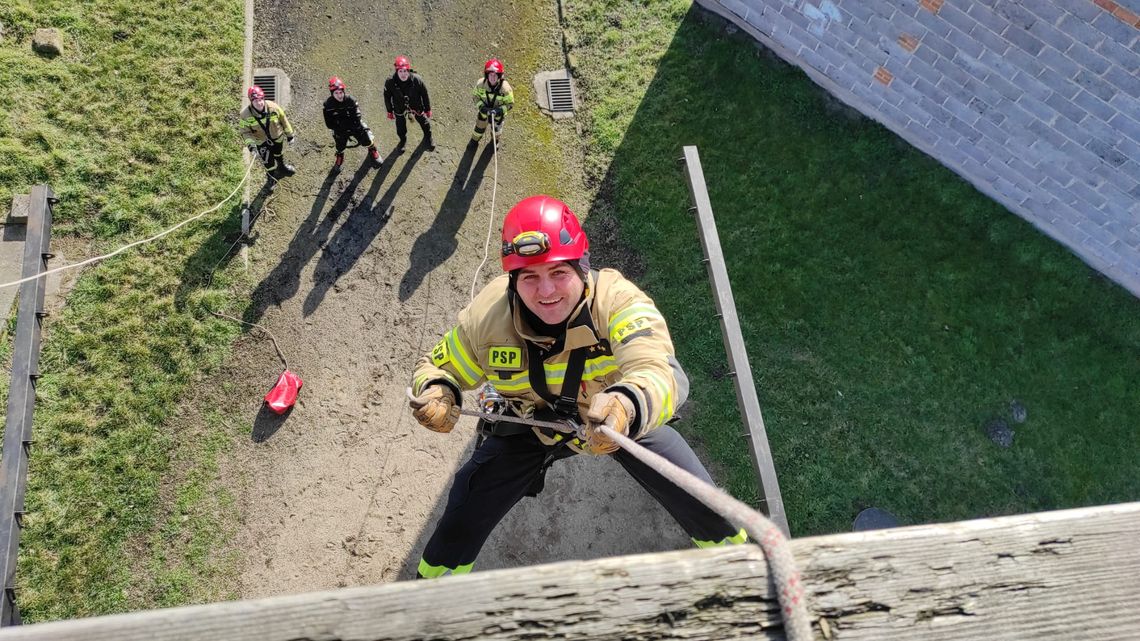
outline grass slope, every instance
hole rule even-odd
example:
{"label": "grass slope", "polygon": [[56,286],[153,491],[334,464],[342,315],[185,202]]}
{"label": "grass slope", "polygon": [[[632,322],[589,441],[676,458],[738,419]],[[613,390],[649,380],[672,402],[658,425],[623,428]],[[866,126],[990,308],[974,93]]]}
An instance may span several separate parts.
{"label": "grass slope", "polygon": [[[683,0],[564,1],[573,64],[585,99],[590,162],[603,194],[594,211],[612,211],[620,223],[622,241],[640,254],[645,273],[640,280],[669,318],[681,360],[694,380],[693,403],[682,429],[698,436],[725,472],[721,477],[734,495],[757,501],[754,474],[744,441],[723,348],[682,169],[676,162],[683,144],[699,147],[792,531],[801,535],[848,530],[857,511],[872,504],[895,512],[904,523],[941,521],[1140,499],[1140,440],[1135,425],[1140,374],[1140,302],[1095,273],[1058,245],[880,126],[842,110],[802,73],[762,52],[745,35],[727,36],[723,26]],[[1005,417],[1015,398],[1029,410],[1011,449],[999,449],[982,433],[985,420]]]}
{"label": "grass slope", "polygon": [[[206,288],[208,274],[228,246],[221,238],[235,229],[238,212],[232,204],[189,228],[91,269],[77,282],[61,315],[50,320],[42,355],[26,520],[18,572],[19,604],[26,620],[35,621],[108,613],[186,599],[175,575],[208,571],[213,560],[183,544],[224,533],[194,518],[196,506],[216,499],[195,492],[196,477],[173,489],[173,514],[163,514],[159,485],[177,451],[187,468],[211,469],[213,441],[190,442],[164,428],[170,411],[200,369],[215,364],[239,330],[206,312],[226,305],[231,278],[221,271]],[[61,201],[55,209],[54,236],[82,239],[98,253],[154,233],[223,199],[241,179],[240,146],[232,127],[239,105],[243,31],[242,3],[231,0],[189,0],[178,3],[109,1],[11,0],[0,7],[5,32],[0,51],[0,203],[35,183],[50,183]],[[64,33],[64,54],[51,59],[32,53],[29,39],[38,27],[57,27]],[[154,567],[151,577],[132,577],[131,564]]]}

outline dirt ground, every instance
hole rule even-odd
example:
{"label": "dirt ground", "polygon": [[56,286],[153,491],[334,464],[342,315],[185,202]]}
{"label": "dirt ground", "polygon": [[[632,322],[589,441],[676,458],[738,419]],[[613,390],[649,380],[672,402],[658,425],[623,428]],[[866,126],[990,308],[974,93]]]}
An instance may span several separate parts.
{"label": "dirt ground", "polygon": [[[293,100],[288,110],[298,132],[298,143],[286,153],[299,173],[281,184],[256,223],[249,268],[255,288],[245,318],[271,329],[304,385],[297,408],[281,419],[259,405],[280,371],[271,344],[256,331],[242,338],[221,370],[203,387],[221,391],[199,398],[182,413],[189,418],[212,410],[241,416],[246,429],[223,466],[223,479],[237,498],[240,526],[234,542],[243,558],[238,596],[248,598],[409,579],[443,506],[452,475],[474,447],[474,419],[465,418],[451,435],[434,434],[417,425],[406,408],[404,391],[418,356],[432,347],[466,302],[484,252],[496,172],[498,177],[492,234],[497,235],[503,214],[516,200],[539,192],[560,195],[582,214],[592,200],[581,179],[582,145],[573,120],[554,122],[537,111],[531,85],[534,73],[563,66],[556,3],[419,0],[321,2],[260,0],[256,5],[255,67],[282,67],[292,79]],[[538,499],[524,499],[491,536],[475,570],[683,548],[690,544],[681,529],[612,460],[579,456],[554,466]],[[380,89],[396,54],[408,55],[431,89],[438,150],[425,151],[417,125],[411,123],[407,152],[389,156],[396,139],[392,124],[384,118]],[[367,166],[363,149],[350,149],[343,173],[331,176],[332,144],[319,114],[328,76],[342,75],[389,158],[378,171]],[[505,147],[498,160],[485,143],[473,153],[465,149],[475,115],[468,92],[491,55],[502,58],[519,101],[504,130]],[[493,235],[490,258],[479,274],[480,285],[499,272]]]}

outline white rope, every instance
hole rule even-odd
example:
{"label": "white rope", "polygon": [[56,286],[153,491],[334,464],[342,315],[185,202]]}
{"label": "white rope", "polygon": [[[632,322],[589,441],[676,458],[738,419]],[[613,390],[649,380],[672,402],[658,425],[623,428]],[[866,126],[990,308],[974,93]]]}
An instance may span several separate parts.
{"label": "white rope", "polygon": [[476,271],[473,277],[470,293],[470,299],[473,300],[478,279],[482,269],[489,257],[489,247],[492,234],[495,217],[494,213],[497,190],[497,175],[498,171],[497,162],[497,138],[495,130],[495,117],[493,111],[489,116],[489,122],[492,138],[492,144],[494,148],[493,157],[494,164],[492,196],[490,210],[488,218],[488,227],[484,250],[483,258]]}
{"label": "white rope", "polygon": [[234,316],[215,311],[210,312],[215,316],[231,320],[250,327],[262,330],[270,339],[285,370],[289,369],[287,360],[283,352],[280,348],[273,333],[267,328],[262,325],[248,322]]}
{"label": "white rope", "polygon": [[786,638],[790,641],[811,641],[813,637],[802,580],[786,538],[778,526],[758,512],[720,489],[702,480],[624,435],[604,424],[597,427],[597,431],[610,438],[628,452],[732,523],[740,525],[759,544],[768,560],[781,608]]}
{"label": "white rope", "polygon": [[154,241],[218,209],[233,197],[247,180],[254,163],[250,162],[247,166],[246,172],[242,179],[229,195],[212,207],[165,230],[151,237],[130,243],[112,252],[75,263],[65,265],[41,272],[35,275],[27,277],[11,282],[0,284],[0,289],[21,284],[56,273],[98,262],[117,255],[133,247]]}

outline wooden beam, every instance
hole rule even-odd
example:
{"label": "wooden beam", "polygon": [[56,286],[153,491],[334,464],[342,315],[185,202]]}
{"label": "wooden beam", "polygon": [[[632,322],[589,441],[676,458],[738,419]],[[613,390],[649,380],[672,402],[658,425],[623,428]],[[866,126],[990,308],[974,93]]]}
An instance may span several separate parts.
{"label": "wooden beam", "polygon": [[[658,639],[686,640],[783,639],[777,604],[760,549],[751,545],[711,550],[693,550],[484,572],[463,576],[41,624],[0,630],[0,640],[166,641],[411,640]],[[1026,639],[1135,639],[1140,628],[1140,503],[1118,505],[792,540],[791,545],[804,576],[817,637],[842,640],[921,638],[928,641]]]}

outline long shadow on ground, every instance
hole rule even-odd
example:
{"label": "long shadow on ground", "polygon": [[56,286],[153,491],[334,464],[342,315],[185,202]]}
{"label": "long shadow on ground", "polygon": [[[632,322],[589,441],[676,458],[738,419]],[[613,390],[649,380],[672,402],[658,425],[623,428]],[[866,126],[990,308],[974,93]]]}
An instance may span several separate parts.
{"label": "long shadow on ground", "polygon": [[459,163],[455,175],[438,213],[430,227],[416,239],[410,257],[410,265],[401,282],[398,299],[404,303],[413,295],[428,274],[447,260],[457,248],[456,234],[463,222],[477,193],[487,167],[495,152],[491,145],[486,145],[476,164],[472,167],[477,147],[468,146]]}
{"label": "long shadow on ground", "polygon": [[[213,276],[219,269],[224,269],[232,258],[241,241],[241,229],[240,225],[242,205],[238,203],[233,207],[230,215],[226,217],[209,238],[200,244],[197,250],[186,260],[174,299],[176,308],[180,310],[184,308],[189,297],[197,289],[208,289],[212,286]],[[263,208],[271,192],[267,182],[250,202],[249,207],[251,214],[251,227]]]}
{"label": "long shadow on ground", "polygon": [[[413,168],[426,150],[425,145],[421,142],[404,164],[399,173],[375,204],[373,200],[389,169],[385,169],[376,176],[367,194],[360,204],[352,210],[349,217],[327,244],[314,271],[314,285],[307,296],[303,306],[303,314],[306,318],[317,309],[328,292],[342,275],[349,272],[390,219],[395,197],[408,178]],[[383,166],[391,168],[391,161]]]}
{"label": "long shadow on ground", "polygon": [[[300,286],[300,274],[304,267],[323,245],[341,213],[348,207],[357,188],[371,166],[366,161],[356,171],[325,217],[321,219],[320,214],[327,200],[337,176],[335,171],[330,170],[314,200],[309,214],[299,227],[277,266],[261,281],[251,297],[251,304],[245,311],[244,320],[249,323],[257,323],[271,305],[279,305],[296,294]],[[381,180],[389,165],[384,165],[376,179]]]}

